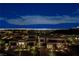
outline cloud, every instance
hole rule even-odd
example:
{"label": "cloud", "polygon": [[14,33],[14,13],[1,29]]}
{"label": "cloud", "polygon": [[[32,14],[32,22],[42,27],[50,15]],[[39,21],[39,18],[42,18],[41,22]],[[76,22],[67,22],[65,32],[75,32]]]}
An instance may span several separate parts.
{"label": "cloud", "polygon": [[79,9],[75,10],[77,11],[72,12],[72,14],[79,14]]}
{"label": "cloud", "polygon": [[4,18],[0,17],[0,20],[4,20]]}
{"label": "cloud", "polygon": [[38,15],[34,15],[28,16],[30,15],[26,16],[19,16],[18,14],[17,18],[13,19],[4,18],[0,17],[0,20],[6,21],[7,23],[17,25],[28,25],[41,24],[56,24],[69,23],[79,23],[79,14],[78,16],[79,12],[79,9],[74,12],[71,13],[73,14],[77,14],[77,17],[75,16],[61,15],[63,16],[44,16]]}
{"label": "cloud", "polygon": [[69,23],[79,23],[79,17],[75,17],[65,16],[22,16],[19,18],[13,19],[9,19],[5,21],[11,24],[20,25],[27,25],[40,24],[56,24]]}

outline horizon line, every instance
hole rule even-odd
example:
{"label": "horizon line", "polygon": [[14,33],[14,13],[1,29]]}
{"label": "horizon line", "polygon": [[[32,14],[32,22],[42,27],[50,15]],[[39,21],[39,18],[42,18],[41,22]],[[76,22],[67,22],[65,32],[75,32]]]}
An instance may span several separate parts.
{"label": "horizon line", "polygon": [[[0,30],[61,30],[63,29],[55,28],[0,28]],[[65,29],[64,29],[62,30],[67,30]]]}

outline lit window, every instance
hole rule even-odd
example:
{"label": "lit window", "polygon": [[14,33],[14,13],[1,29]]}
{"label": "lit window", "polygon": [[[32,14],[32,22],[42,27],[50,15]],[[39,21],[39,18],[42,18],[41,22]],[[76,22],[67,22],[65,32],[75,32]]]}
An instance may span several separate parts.
{"label": "lit window", "polygon": [[52,45],[47,45],[47,48],[52,48]]}

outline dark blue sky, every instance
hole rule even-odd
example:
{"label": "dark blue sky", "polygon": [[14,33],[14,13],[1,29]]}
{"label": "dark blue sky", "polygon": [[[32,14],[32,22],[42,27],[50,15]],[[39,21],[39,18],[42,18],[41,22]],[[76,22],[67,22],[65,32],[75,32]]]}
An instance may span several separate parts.
{"label": "dark blue sky", "polygon": [[79,25],[79,23],[71,23],[57,24],[55,25],[51,24],[47,24],[41,25],[43,24],[38,25],[40,24],[36,25],[35,24],[33,25],[20,25],[10,24],[5,21],[7,19],[8,20],[9,19],[13,19],[20,18],[20,16],[29,16],[27,15],[31,16],[35,16],[37,15],[44,16],[51,16],[49,17],[54,16],[60,16],[65,15],[73,17],[75,16],[79,16],[78,12],[77,14],[73,14],[73,12],[77,11],[79,8],[79,4],[65,4],[67,3],[59,4],[52,4],[54,3],[50,4],[45,4],[47,3],[41,4],[17,4],[19,3],[15,4],[14,3],[8,4],[9,3],[5,4],[0,4],[0,16],[1,18],[5,18],[5,20],[0,20],[0,28],[70,28],[75,27]]}
{"label": "dark blue sky", "polygon": [[19,15],[43,15],[52,16],[57,14],[62,15],[71,15],[71,13],[77,9],[79,9],[79,4],[0,4],[0,16],[7,17],[8,16],[9,17],[13,16],[12,17],[16,15],[16,14]]}

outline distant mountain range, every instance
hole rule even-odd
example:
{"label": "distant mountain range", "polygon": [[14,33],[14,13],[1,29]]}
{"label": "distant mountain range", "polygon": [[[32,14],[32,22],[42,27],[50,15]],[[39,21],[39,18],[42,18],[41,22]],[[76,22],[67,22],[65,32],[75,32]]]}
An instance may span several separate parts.
{"label": "distant mountain range", "polygon": [[79,28],[75,28],[77,29],[73,29],[61,30],[56,30],[51,33],[63,34],[67,34],[70,35],[74,34],[75,35],[79,35]]}

